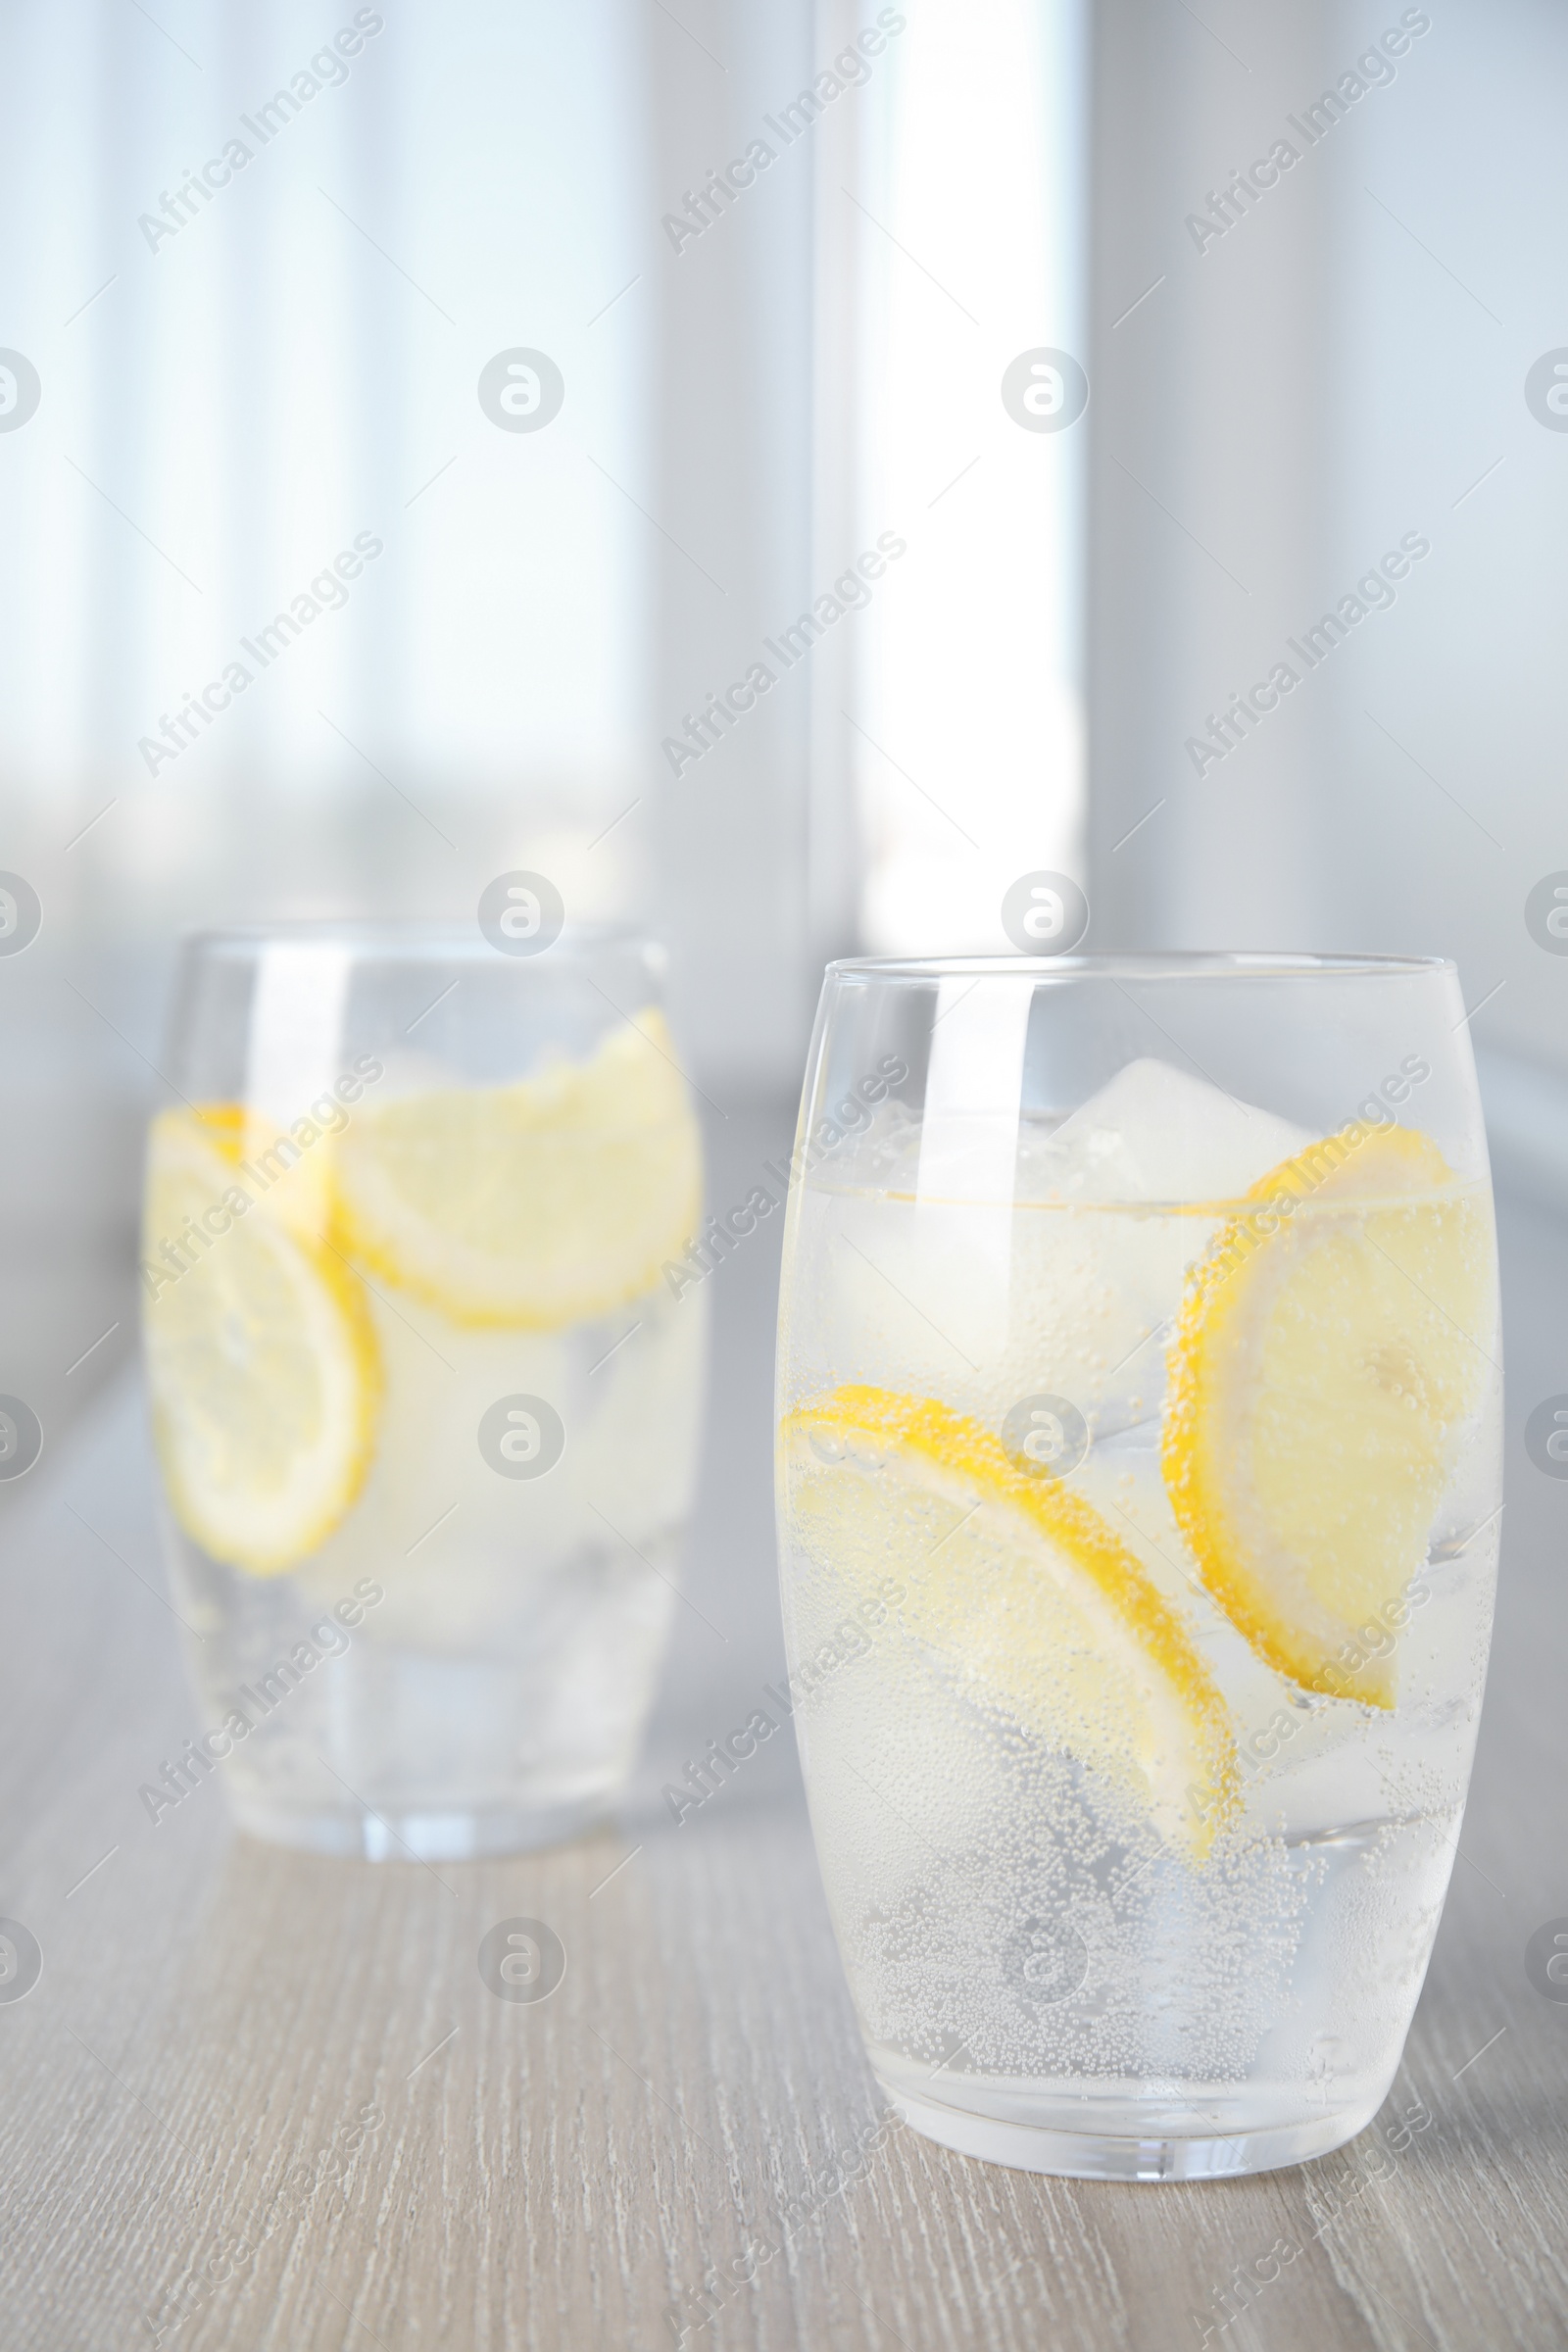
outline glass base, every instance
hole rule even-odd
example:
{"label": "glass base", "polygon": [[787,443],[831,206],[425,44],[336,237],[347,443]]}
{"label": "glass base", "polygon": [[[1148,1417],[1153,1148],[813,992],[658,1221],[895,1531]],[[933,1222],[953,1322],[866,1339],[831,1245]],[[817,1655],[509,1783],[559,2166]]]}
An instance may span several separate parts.
{"label": "glass base", "polygon": [[1152,2181],[1230,2178],[1297,2165],[1326,2155],[1357,2135],[1376,2115],[1383,2097],[1304,2122],[1223,2136],[1178,2134],[1143,2137],[1077,2130],[1063,2131],[978,2115],[899,2089],[878,2075],[879,2085],[907,2125],[922,2135],[959,2153],[1014,2169],[1077,2179]]}
{"label": "glass base", "polygon": [[237,1824],[247,1835],[266,1841],[320,1855],[380,1861],[451,1861],[523,1853],[567,1842],[603,1822],[611,1809],[609,1796],[596,1795],[537,1809],[500,1808],[364,1813],[269,1807],[243,1801],[233,1807]]}

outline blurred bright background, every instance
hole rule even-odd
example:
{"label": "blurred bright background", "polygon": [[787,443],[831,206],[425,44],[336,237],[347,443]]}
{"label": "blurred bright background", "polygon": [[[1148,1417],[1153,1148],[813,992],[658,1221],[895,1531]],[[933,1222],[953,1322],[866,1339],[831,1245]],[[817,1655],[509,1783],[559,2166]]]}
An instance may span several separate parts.
{"label": "blurred bright background", "polygon": [[[1455,13],[1351,3],[1285,13],[1226,0],[917,0],[882,10],[839,0],[634,0],[241,10],[215,0],[9,0],[0,13],[0,178],[8,226],[0,290],[0,866],[37,891],[43,928],[0,968],[5,1350],[0,1379],[58,1426],[134,1346],[133,1235],[142,1122],[161,1099],[162,1023],[178,934],[245,917],[371,911],[467,917],[495,873],[541,868],[576,914],[637,913],[669,942],[675,1025],[699,1083],[728,1110],[781,1116],[798,1080],[823,957],[848,951],[1008,950],[1001,899],[1021,873],[1065,871],[1088,892],[1088,949],[1214,946],[1411,951],[1458,957],[1503,1181],[1560,1202],[1568,1185],[1568,961],[1526,928],[1530,891],[1568,864],[1560,652],[1568,604],[1568,424],[1525,379],[1568,335],[1558,247],[1567,192],[1568,18],[1544,0]],[[1287,651],[1407,535],[1430,549],[1311,670]],[[1046,350],[1087,372],[1084,412],[1041,430],[1002,395],[1009,367]],[[545,354],[564,398],[536,430],[479,387],[489,362]],[[1283,659],[1301,682],[1231,748],[1211,722]],[[691,722],[759,662],[775,682],[711,745]],[[1246,199],[1225,191],[1284,140],[1297,157]]]}

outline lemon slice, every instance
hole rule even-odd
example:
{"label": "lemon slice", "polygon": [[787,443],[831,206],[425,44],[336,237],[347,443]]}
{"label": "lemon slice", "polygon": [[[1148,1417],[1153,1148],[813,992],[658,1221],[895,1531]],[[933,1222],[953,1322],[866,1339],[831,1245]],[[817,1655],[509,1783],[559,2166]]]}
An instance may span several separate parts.
{"label": "lemon slice", "polygon": [[1091,1506],[1062,1483],[1021,1471],[993,1433],[941,1403],[867,1387],[844,1387],[794,1411],[782,1426],[787,1523],[808,1555],[869,1592],[890,1574],[906,1587],[898,1611],[905,1631],[947,1663],[977,1702],[1024,1726],[1046,1745],[1107,1775],[1147,1806],[1165,1839],[1200,1860],[1236,1802],[1237,1769],[1227,1711],[1185,1629],[1136,1558]]}
{"label": "lemon slice", "polygon": [[265,1216],[283,1223],[303,1242],[321,1244],[330,1228],[330,1146],[318,1130],[317,1149],[305,1147],[297,1137],[248,1104],[211,1102],[195,1107],[195,1117],[206,1140],[229,1161],[236,1172],[227,1180],[253,1196]]}
{"label": "lemon slice", "polygon": [[[1190,1276],[1169,1358],[1161,1464],[1173,1508],[1207,1589],[1263,1659],[1309,1690],[1392,1708],[1396,1698],[1396,1648],[1389,1643],[1404,1588],[1425,1562],[1435,1513],[1452,1472],[1458,1431],[1480,1404],[1492,1342],[1494,1281],[1491,1225],[1479,1198],[1463,1190],[1427,1135],[1390,1127],[1326,1139],[1261,1178],[1247,1198],[1278,1205],[1234,1216]],[[1379,1657],[1369,1656],[1363,1631],[1376,1621]]]}
{"label": "lemon slice", "polygon": [[558,1064],[527,1080],[502,1086],[435,1089],[360,1106],[334,1149],[337,1228],[341,1244],[395,1285],[421,1298],[461,1324],[556,1329],[623,1304],[652,1288],[665,1259],[679,1255],[701,1213],[699,1138],[662,1016],[651,1009],[610,1035],[587,1062]]}
{"label": "lemon slice", "polygon": [[235,1163],[245,1119],[229,1105],[200,1113],[162,1113],[151,1126],[144,1219],[145,1330],[155,1438],[172,1507],[185,1533],[215,1558],[257,1575],[279,1574],[314,1552],[345,1516],[361,1489],[371,1455],[381,1377],[374,1336],[360,1286],[330,1253],[309,1243],[255,1200]]}

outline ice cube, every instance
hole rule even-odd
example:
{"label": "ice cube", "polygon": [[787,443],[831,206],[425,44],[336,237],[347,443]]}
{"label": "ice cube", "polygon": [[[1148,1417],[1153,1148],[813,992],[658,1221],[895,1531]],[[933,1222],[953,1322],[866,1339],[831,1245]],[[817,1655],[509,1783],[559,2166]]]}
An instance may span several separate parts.
{"label": "ice cube", "polygon": [[1130,1062],[1054,1131],[1044,1157],[1051,1187],[1066,1198],[1100,1201],[1202,1202],[1237,1200],[1263,1175],[1314,1140],[1308,1132],[1161,1059],[1142,1056]]}

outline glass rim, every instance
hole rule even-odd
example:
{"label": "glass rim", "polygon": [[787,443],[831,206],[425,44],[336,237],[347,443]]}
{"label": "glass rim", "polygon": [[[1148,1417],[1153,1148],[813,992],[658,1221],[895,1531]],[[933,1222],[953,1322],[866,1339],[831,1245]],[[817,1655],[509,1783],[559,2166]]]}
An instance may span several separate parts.
{"label": "glass rim", "polygon": [[629,920],[567,920],[555,940],[524,958],[499,953],[476,925],[450,919],[411,917],[347,916],[264,919],[199,928],[182,934],[177,945],[187,956],[239,958],[274,945],[340,945],[358,955],[407,960],[474,958],[494,961],[499,968],[577,960],[622,948],[662,954],[662,942],[647,925]]}
{"label": "glass rim", "polygon": [[825,967],[825,978],[913,982],[962,978],[1097,979],[1150,981],[1211,979],[1298,979],[1317,976],[1405,978],[1457,971],[1452,957],[1262,951],[1171,951],[1165,952],[1027,957],[1018,956],[859,956],[831,960]]}

